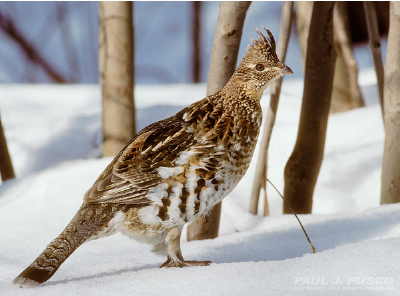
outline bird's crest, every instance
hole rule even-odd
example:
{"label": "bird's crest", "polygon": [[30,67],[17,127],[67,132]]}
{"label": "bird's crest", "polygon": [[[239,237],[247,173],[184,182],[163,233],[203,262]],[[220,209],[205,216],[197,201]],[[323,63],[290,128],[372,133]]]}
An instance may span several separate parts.
{"label": "bird's crest", "polygon": [[268,37],[265,37],[257,28],[256,31],[259,35],[256,40],[252,39],[252,43],[249,46],[247,50],[248,54],[254,50],[260,51],[266,56],[271,56],[275,58],[277,57],[276,54],[276,45],[275,40],[272,34],[266,27],[262,26],[264,28],[268,35]]}

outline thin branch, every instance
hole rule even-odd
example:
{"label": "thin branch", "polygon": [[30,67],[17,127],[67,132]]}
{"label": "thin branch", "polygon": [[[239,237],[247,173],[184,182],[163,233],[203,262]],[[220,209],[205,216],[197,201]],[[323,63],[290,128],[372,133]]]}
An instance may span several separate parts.
{"label": "thin branch", "polygon": [[263,216],[269,216],[270,212],[269,213],[269,208],[267,192],[267,183],[264,181],[268,178],[267,177],[266,173],[267,174],[268,162],[268,158],[266,156],[265,170],[264,168],[263,176],[263,180],[264,180],[261,185],[262,185],[262,187],[264,195],[264,201]]}
{"label": "thin branch", "polygon": [[25,37],[15,25],[12,20],[4,15],[0,12],[0,29],[8,36],[18,44],[29,60],[38,65],[57,83],[64,83],[68,81],[63,75],[55,70],[41,55],[34,45],[29,43]]}
{"label": "thin branch", "polygon": [[309,243],[313,253],[315,253],[315,248],[311,242],[311,241],[300,220],[295,212],[288,202],[284,197],[273,184],[267,177],[266,179],[273,187],[278,193],[284,201],[287,206],[290,210],[293,215],[295,216],[299,223]]}
{"label": "thin branch", "polygon": [[[266,176],[267,164],[267,153],[274,124],[279,101],[281,86],[282,82],[282,78],[277,79],[271,87],[271,97],[270,104],[265,122],[264,123],[264,130],[260,145],[260,150],[251,194],[249,212],[253,214],[257,214],[260,189],[262,187],[266,190],[265,178],[262,176]],[[285,61],[286,53],[290,36],[293,12],[293,1],[285,1],[282,8],[281,25],[280,33],[278,42],[277,53],[280,60],[283,64]]]}

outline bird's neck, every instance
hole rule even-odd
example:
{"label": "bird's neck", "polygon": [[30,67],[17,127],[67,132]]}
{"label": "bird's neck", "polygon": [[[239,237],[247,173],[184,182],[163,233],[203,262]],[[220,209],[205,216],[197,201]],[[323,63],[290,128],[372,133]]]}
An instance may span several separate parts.
{"label": "bird's neck", "polygon": [[223,89],[224,92],[228,94],[235,94],[234,97],[241,99],[245,98],[259,102],[263,94],[263,93],[270,83],[266,84],[262,86],[256,87],[256,81],[250,81],[238,73],[235,72],[227,83]]}
{"label": "bird's neck", "polygon": [[230,80],[226,85],[219,93],[216,97],[217,99],[216,105],[220,105],[222,110],[224,110],[223,117],[233,117],[237,118],[237,122],[246,122],[250,124],[258,125],[261,121],[262,117],[262,112],[260,102],[261,94],[254,93],[253,91],[248,90],[241,85],[237,80]]}

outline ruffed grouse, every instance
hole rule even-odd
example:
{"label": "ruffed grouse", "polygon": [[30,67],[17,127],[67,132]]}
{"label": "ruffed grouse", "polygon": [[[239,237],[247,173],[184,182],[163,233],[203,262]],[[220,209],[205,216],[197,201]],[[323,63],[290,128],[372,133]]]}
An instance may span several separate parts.
{"label": "ruffed grouse", "polygon": [[188,106],[170,118],[151,124],[139,132],[114,159],[85,194],[83,204],[75,216],[62,233],[46,247],[42,254],[13,281],[22,286],[32,286],[47,281],[67,258],[84,242],[113,234],[119,231],[135,239],[155,245],[153,251],[165,253],[168,259],[160,267],[178,267],[200,265],[209,265],[208,261],[185,261],[181,253],[180,240],[182,229],[185,223],[193,221],[197,216],[206,214],[219,202],[233,190],[247,170],[255,148],[262,119],[260,100],[263,92],[273,80],[286,74],[292,73],[291,69],[279,61],[275,51],[275,41],[269,30],[265,29],[269,37],[267,38],[257,30],[259,36],[248,48],[245,56],[231,78],[222,90]]}

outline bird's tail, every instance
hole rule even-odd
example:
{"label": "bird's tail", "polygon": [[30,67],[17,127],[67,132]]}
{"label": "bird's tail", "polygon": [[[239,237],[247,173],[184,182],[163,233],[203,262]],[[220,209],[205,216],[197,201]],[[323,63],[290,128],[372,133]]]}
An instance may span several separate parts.
{"label": "bird's tail", "polygon": [[100,232],[108,232],[103,228],[108,228],[109,223],[118,209],[118,205],[112,204],[98,204],[94,205],[83,205],[61,234],[49,244],[33,263],[24,270],[18,277],[14,279],[13,283],[25,287],[38,285],[48,280],[58,269],[65,260],[82,244],[86,241],[95,238],[96,234]]}

